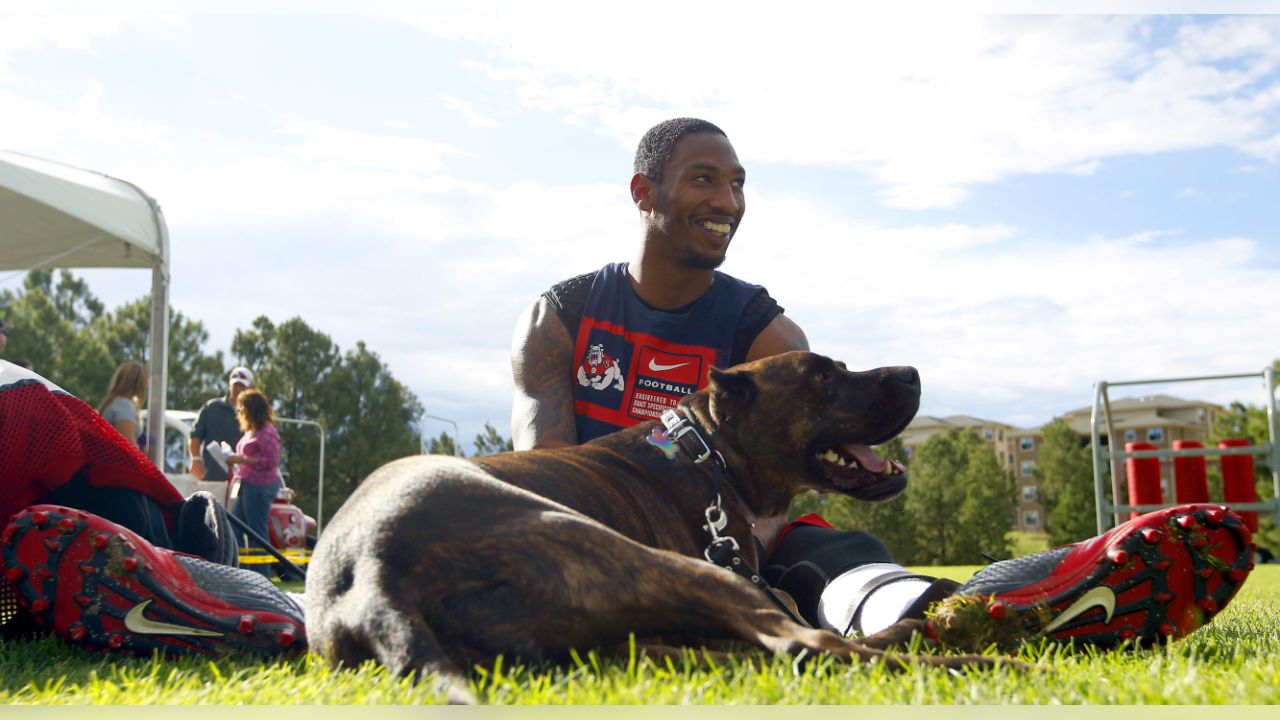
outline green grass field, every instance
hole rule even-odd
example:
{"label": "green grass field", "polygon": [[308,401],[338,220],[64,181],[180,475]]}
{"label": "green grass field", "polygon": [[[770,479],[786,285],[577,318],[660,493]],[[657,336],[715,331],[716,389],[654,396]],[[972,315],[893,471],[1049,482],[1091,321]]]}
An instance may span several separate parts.
{"label": "green grass field", "polygon": [[[530,667],[506,661],[474,673],[473,689],[483,701],[501,704],[757,704],[772,703],[1143,704],[1280,703],[1280,565],[1259,566],[1231,605],[1209,626],[1186,639],[1151,649],[1105,652],[1046,646],[1024,648],[1020,657],[1043,668],[1032,672],[993,671],[954,673],[918,668],[895,676],[877,666],[850,666],[819,658],[797,669],[789,659],[750,655],[725,666],[700,667],[691,653],[681,662],[587,656],[567,667]],[[132,659],[86,653],[51,637],[37,641],[0,644],[0,704],[397,704],[432,703],[441,700],[428,687],[392,677],[373,665],[333,673],[314,655],[266,665],[245,659],[198,660]],[[931,568],[932,572],[963,580],[976,568]]]}

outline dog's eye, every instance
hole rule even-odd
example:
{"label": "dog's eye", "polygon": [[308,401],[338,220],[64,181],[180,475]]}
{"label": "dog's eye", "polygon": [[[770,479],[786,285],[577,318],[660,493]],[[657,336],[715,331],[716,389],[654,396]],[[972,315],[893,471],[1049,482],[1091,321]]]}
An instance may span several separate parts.
{"label": "dog's eye", "polygon": [[826,381],[828,376],[826,372],[820,371],[815,373],[813,377],[816,382],[821,383]]}

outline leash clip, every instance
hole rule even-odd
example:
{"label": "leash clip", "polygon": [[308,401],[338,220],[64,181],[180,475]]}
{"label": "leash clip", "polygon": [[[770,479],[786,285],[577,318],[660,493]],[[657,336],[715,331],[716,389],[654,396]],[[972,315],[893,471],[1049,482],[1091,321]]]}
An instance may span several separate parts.
{"label": "leash clip", "polygon": [[719,531],[724,530],[727,525],[727,516],[722,509],[719,496],[717,496],[716,501],[705,509],[704,513],[707,523],[704,527],[711,534],[713,541],[720,539]]}
{"label": "leash clip", "polygon": [[736,554],[740,548],[736,540],[731,536],[716,536],[708,545],[704,550],[704,557],[713,564],[732,570],[731,566],[724,564],[723,560],[719,561],[712,557],[712,552],[720,550],[721,546],[727,544],[730,546],[732,553]]}

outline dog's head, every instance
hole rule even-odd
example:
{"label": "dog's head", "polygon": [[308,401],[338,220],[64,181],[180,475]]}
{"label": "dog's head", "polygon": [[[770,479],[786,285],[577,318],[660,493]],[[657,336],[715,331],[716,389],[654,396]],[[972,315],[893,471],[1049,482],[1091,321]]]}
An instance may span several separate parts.
{"label": "dog's head", "polygon": [[899,494],[907,484],[905,469],[897,460],[880,458],[869,446],[885,443],[904,430],[919,408],[920,377],[913,367],[888,367],[862,372],[849,372],[844,364],[811,352],[791,352],[724,370],[711,370],[707,409],[718,435],[735,444],[754,470],[780,473],[795,491],[806,489],[845,493],[864,500],[884,500]]}

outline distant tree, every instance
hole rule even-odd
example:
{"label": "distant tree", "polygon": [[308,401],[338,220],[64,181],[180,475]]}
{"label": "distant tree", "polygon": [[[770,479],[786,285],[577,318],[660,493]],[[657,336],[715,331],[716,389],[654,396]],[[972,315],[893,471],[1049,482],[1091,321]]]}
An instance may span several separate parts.
{"label": "distant tree", "polygon": [[475,441],[476,456],[481,456],[513,451],[514,447],[511,439],[504,438],[490,422],[484,422],[483,433],[477,434]]}
{"label": "distant tree", "polygon": [[23,290],[17,294],[7,291],[0,297],[6,325],[11,326],[6,354],[8,358],[25,357],[32,362],[34,370],[70,393],[93,405],[99,400],[116,365],[105,345],[90,333],[86,327],[101,313],[101,304],[89,291],[84,283],[66,271],[61,271],[59,282],[54,285],[52,272],[34,270],[25,277]]}
{"label": "distant tree", "polygon": [[363,341],[358,341],[355,349],[345,353],[340,364],[329,373],[322,413],[331,443],[332,483],[326,483],[326,505],[335,508],[375,469],[389,461],[417,453],[418,444],[414,423],[423,410],[412,392],[394,378],[376,354],[369,351]]}
{"label": "distant tree", "polygon": [[427,454],[440,455],[451,455],[464,456],[451,436],[442,431],[439,437],[429,439]]}
{"label": "distant tree", "polygon": [[[792,517],[815,512],[836,528],[843,530],[864,530],[884,543],[896,561],[905,564],[917,564],[917,551],[915,539],[915,523],[908,513],[907,498],[911,491],[910,482],[906,491],[892,499],[876,502],[861,500],[835,493],[806,493],[797,498],[792,507]],[[905,454],[901,440],[895,439],[874,449],[883,457],[904,460]],[[908,466],[908,478],[912,469]]]}
{"label": "distant tree", "polygon": [[[171,409],[199,409],[208,398],[225,394],[225,361],[222,353],[207,354],[204,348],[208,341],[208,334],[201,322],[188,319],[176,309],[170,308],[169,317],[168,376],[166,405]],[[91,333],[106,345],[109,355],[118,362],[133,360],[150,364],[151,301],[149,294],[98,318],[90,327]]]}
{"label": "distant tree", "polygon": [[[1226,411],[1216,415],[1207,445],[1216,446],[1218,441],[1228,438],[1241,438],[1249,440],[1252,445],[1262,445],[1270,442],[1266,408],[1234,401]],[[1259,530],[1254,539],[1259,546],[1266,548],[1273,553],[1280,554],[1280,529],[1276,526],[1273,515],[1259,514]],[[1271,468],[1265,456],[1254,456],[1255,480],[1259,500],[1270,499],[1274,494]],[[1218,464],[1212,464],[1209,471],[1211,482],[1221,491],[1221,472]],[[1280,359],[1273,361],[1273,368],[1280,373]],[[1213,496],[1221,498],[1220,493]]]}
{"label": "distant tree", "polygon": [[1092,537],[1096,532],[1096,515],[1092,455],[1088,445],[1082,445],[1079,436],[1063,418],[1056,418],[1042,428],[1042,443],[1039,450],[1034,474],[1043,493],[1042,501],[1047,513],[1046,524],[1051,547],[1066,544]]}
{"label": "distant tree", "polygon": [[907,513],[915,527],[917,562],[924,564],[971,564],[981,562],[983,553],[1003,556],[1009,551],[1005,537],[1010,527],[1015,503],[1013,480],[1000,466],[993,450],[973,430],[957,428],[929,438],[914,455],[912,464],[913,478],[906,500]]}

